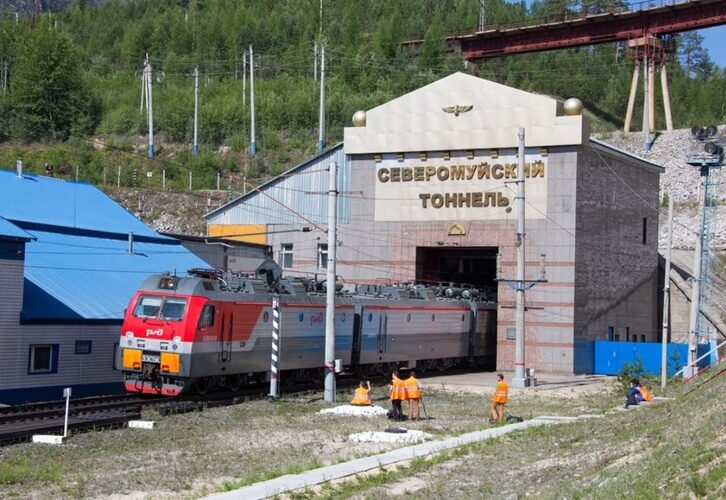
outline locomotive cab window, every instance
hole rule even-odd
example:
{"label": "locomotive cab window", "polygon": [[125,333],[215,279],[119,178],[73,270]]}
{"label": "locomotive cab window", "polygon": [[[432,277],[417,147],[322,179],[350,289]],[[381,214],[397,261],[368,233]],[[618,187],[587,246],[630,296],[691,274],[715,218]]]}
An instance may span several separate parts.
{"label": "locomotive cab window", "polygon": [[169,298],[165,298],[162,306],[160,315],[161,319],[177,321],[181,320],[183,318],[186,301],[185,299]]}
{"label": "locomotive cab window", "polygon": [[198,328],[208,328],[214,326],[215,307],[211,305],[205,305],[200,316],[198,324]]}
{"label": "locomotive cab window", "polygon": [[134,316],[144,318],[157,318],[162,301],[162,297],[141,296],[134,311]]}

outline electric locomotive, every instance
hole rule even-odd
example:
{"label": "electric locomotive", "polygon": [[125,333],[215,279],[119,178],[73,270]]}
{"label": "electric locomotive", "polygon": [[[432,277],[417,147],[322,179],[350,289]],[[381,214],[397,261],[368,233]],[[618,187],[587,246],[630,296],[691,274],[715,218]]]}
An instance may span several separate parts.
{"label": "electric locomotive", "polygon": [[[279,296],[280,328],[279,364],[282,383],[322,379],[325,335],[325,285],[314,280],[282,278],[280,267],[269,258],[258,269],[255,276],[225,274],[216,270],[190,270],[189,276],[155,275],[148,277],[130,301],[126,311],[116,358],[127,392],[172,396],[191,391],[203,393],[218,386],[236,390],[247,384],[269,380],[272,327],[272,294]],[[400,366],[416,367],[419,371],[448,368],[462,362],[483,363],[495,350],[496,304],[482,290],[447,287],[432,288],[419,285],[358,285],[354,293],[336,290],[335,313],[335,335],[336,355],[346,370],[364,377],[386,374]]]}

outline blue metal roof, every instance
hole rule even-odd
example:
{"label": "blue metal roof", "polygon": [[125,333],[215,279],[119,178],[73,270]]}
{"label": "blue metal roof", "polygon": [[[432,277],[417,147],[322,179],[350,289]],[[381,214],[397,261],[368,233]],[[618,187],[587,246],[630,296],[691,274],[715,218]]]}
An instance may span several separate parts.
{"label": "blue metal roof", "polygon": [[22,316],[24,320],[47,320],[52,319],[81,320],[121,320],[130,299],[146,277],[155,273],[174,272],[183,276],[189,268],[208,267],[206,263],[177,243],[134,242],[134,254],[127,253],[128,241],[123,238],[107,238],[30,230],[31,235],[38,239],[26,244],[25,269],[25,287]]}
{"label": "blue metal roof", "polygon": [[144,236],[165,239],[93,185],[24,173],[20,178],[14,171],[0,170],[0,215],[14,222],[22,222],[112,233],[124,233],[133,232],[138,236]]}
{"label": "blue metal roof", "polygon": [[15,225],[4,218],[0,216],[0,239],[12,239],[19,240],[17,239],[28,241],[34,238],[28,233]]}

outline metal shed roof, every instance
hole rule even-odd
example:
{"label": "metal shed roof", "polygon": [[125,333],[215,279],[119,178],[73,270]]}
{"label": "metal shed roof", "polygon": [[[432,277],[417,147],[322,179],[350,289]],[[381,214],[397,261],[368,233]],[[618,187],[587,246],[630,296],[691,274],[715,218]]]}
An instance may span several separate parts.
{"label": "metal shed roof", "polygon": [[112,233],[124,233],[133,232],[137,235],[165,239],[93,185],[24,173],[20,178],[14,171],[0,170],[0,215],[11,221],[33,223]]}
{"label": "metal shed roof", "polygon": [[[208,224],[307,224],[308,222],[296,214],[300,214],[310,221],[321,224],[327,223],[328,168],[331,161],[335,161],[338,166],[338,191],[346,191],[350,189],[350,168],[343,150],[343,143],[340,143],[278,176],[258,186],[258,190],[251,191],[210,212],[206,216]],[[350,214],[350,197],[341,195],[338,199],[338,222],[347,222]]]}
{"label": "metal shed roof", "polygon": [[0,239],[4,239],[23,240],[28,241],[34,238],[28,233],[15,225],[4,218],[0,216]]}
{"label": "metal shed roof", "polygon": [[206,263],[177,243],[134,242],[134,254],[128,254],[128,240],[120,238],[116,239],[31,230],[31,234],[38,239],[26,244],[25,271],[25,289],[22,316],[25,321],[51,320],[120,320],[130,299],[146,277],[153,273],[175,272],[180,275],[185,275],[187,270],[196,267],[208,267]]}

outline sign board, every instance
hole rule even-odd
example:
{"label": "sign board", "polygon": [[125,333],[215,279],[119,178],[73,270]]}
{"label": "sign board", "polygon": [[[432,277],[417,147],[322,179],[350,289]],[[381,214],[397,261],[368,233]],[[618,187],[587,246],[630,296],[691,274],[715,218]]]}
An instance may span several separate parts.
{"label": "sign board", "polygon": [[[468,159],[466,155],[451,155],[449,160],[431,158],[426,161],[415,158],[406,158],[402,160],[394,155],[383,155],[380,162],[376,162],[375,195],[375,221],[439,221],[462,220],[516,220],[517,211],[514,206],[517,187],[515,183],[517,177],[518,159],[515,154],[492,157],[481,156]],[[545,219],[547,211],[547,157],[541,155],[538,148],[536,153],[526,153],[525,172],[525,188],[527,204],[527,219]]]}

